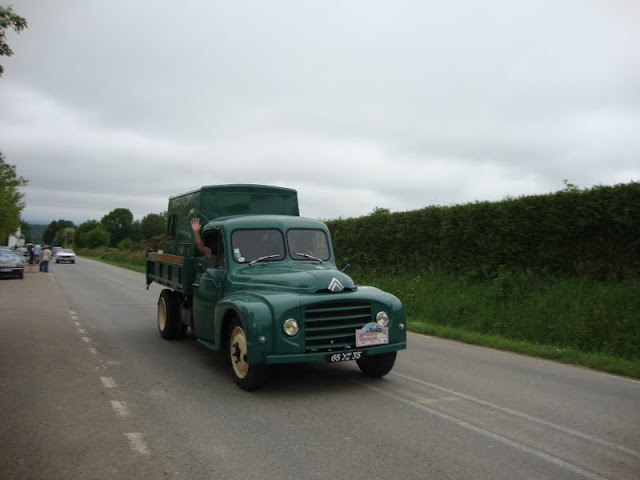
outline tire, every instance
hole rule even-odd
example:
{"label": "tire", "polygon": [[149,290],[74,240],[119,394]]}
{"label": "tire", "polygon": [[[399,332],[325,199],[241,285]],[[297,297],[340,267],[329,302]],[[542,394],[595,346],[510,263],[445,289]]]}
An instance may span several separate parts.
{"label": "tire", "polygon": [[157,315],[158,329],[162,337],[166,340],[171,340],[177,337],[178,326],[179,322],[177,297],[173,291],[169,289],[164,289],[161,293],[158,302]]}
{"label": "tire", "polygon": [[23,271],[19,273],[18,278],[19,279],[24,279],[24,269]]}
{"label": "tire", "polygon": [[390,372],[394,365],[396,358],[397,352],[392,352],[369,356],[366,356],[356,361],[362,373],[371,377],[381,377]]}
{"label": "tire", "polygon": [[228,352],[230,363],[230,369],[235,382],[239,387],[246,391],[252,391],[262,386],[266,382],[267,370],[266,364],[250,364],[246,361],[248,350],[246,335],[239,318],[235,317],[231,322],[228,339]]}
{"label": "tire", "polygon": [[58,259],[56,259],[56,264],[59,264],[60,263]]}
{"label": "tire", "polygon": [[70,262],[73,264],[75,264],[76,263],[74,259],[73,261]]}

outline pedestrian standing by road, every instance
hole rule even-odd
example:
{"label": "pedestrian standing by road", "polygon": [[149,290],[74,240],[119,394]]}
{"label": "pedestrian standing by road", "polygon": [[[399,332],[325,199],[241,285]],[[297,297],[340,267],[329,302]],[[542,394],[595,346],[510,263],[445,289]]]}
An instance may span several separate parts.
{"label": "pedestrian standing by road", "polygon": [[38,265],[40,261],[40,257],[41,245],[39,244],[35,244],[33,248],[34,260],[35,264]]}
{"label": "pedestrian standing by road", "polygon": [[41,261],[42,268],[41,271],[46,272],[50,271],[49,270],[49,263],[52,257],[52,253],[51,250],[48,245],[45,245],[44,250],[42,250],[41,255],[42,258]]}

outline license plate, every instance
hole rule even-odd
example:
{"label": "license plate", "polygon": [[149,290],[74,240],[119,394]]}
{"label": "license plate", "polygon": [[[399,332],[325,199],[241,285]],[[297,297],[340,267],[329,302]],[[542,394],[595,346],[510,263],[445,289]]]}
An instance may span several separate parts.
{"label": "license plate", "polygon": [[328,362],[333,363],[356,360],[360,359],[363,355],[361,351],[352,351],[348,352],[336,353],[328,355],[327,360]]}
{"label": "license plate", "polygon": [[0,268],[0,272],[11,272],[14,270],[11,268],[2,268],[1,270]]}

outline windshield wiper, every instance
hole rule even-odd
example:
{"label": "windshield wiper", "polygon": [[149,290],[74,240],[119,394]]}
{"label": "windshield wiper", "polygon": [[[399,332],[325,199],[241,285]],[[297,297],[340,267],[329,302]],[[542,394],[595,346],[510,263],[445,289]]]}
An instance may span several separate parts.
{"label": "windshield wiper", "polygon": [[294,252],[295,254],[296,255],[321,262],[323,262],[323,260],[319,258],[309,254],[298,252]]}
{"label": "windshield wiper", "polygon": [[249,262],[250,265],[267,259],[279,257],[282,255],[278,254],[272,254],[270,255],[262,256],[255,259]]}

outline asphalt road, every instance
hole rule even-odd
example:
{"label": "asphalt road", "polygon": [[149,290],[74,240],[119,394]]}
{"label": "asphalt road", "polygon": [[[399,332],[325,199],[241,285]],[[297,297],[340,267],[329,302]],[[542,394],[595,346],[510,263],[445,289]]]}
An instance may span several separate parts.
{"label": "asphalt road", "polygon": [[249,394],[236,387],[220,356],[197,343],[192,336],[172,343],[160,339],[155,322],[159,285],[146,290],[143,275],[80,258],[75,265],[52,265],[50,273],[28,272],[23,280],[0,280],[0,479],[244,479],[506,479],[640,479],[640,382],[543,360],[417,335],[409,335],[409,349],[400,353],[394,370],[381,380],[362,377],[354,363],[275,366],[270,371],[270,383],[261,390]]}

